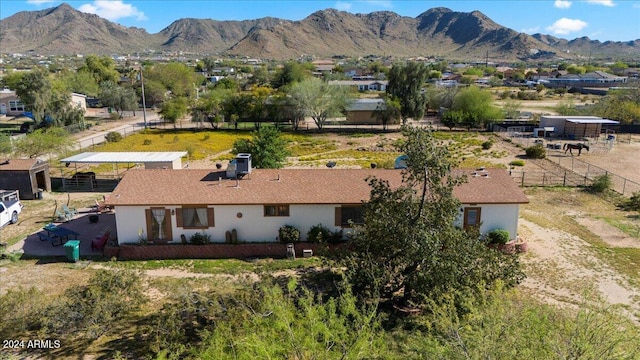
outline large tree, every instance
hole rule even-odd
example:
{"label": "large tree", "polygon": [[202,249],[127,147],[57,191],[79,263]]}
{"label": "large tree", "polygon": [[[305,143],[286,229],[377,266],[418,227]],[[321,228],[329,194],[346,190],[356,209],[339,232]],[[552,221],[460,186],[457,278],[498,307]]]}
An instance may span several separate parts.
{"label": "large tree", "polygon": [[85,59],[85,63],[78,69],[78,73],[87,73],[92,76],[97,84],[107,81],[110,81],[116,83],[120,80],[120,75],[115,68],[115,61],[111,58],[107,56],[88,55]]}
{"label": "large tree", "polygon": [[503,116],[498,108],[492,105],[493,99],[491,93],[483,90],[476,86],[471,86],[461,90],[453,100],[452,109],[462,111],[465,115],[463,122],[468,128],[477,127],[490,121],[502,118]]}
{"label": "large tree", "polygon": [[389,124],[397,124],[401,118],[401,104],[400,100],[387,96],[384,97],[384,102],[379,103],[375,112],[371,115],[383,124],[383,130],[386,130]]}
{"label": "large tree", "polygon": [[72,142],[70,141],[68,132],[61,128],[54,127],[47,129],[39,129],[15,142],[15,152],[21,155],[24,155],[33,158],[46,154],[62,154],[73,146]]}
{"label": "large tree", "polygon": [[129,87],[122,87],[112,82],[108,81],[102,83],[100,87],[100,97],[101,103],[105,106],[113,108],[122,115],[122,111],[128,111],[135,110],[138,105],[138,101],[137,96],[133,89]]}
{"label": "large tree", "polygon": [[178,121],[182,119],[188,112],[188,103],[187,98],[183,97],[176,97],[171,99],[164,102],[159,113],[161,117],[164,121],[168,122],[174,125],[174,129],[176,129],[176,125]]}
{"label": "large tree", "polygon": [[53,95],[52,85],[49,78],[49,74],[46,69],[39,67],[35,67],[29,72],[23,75],[17,85],[15,90],[16,94],[21,100],[24,105],[26,110],[32,112],[35,122],[39,124],[44,121],[46,113]]}
{"label": "large tree", "polygon": [[281,138],[279,130],[272,126],[262,126],[253,133],[252,139],[240,139],[235,142],[232,151],[234,154],[243,153],[248,153],[252,154],[252,164],[257,168],[282,168],[289,153],[286,147],[286,141]]}
{"label": "large tree", "polygon": [[404,64],[396,64],[389,70],[388,77],[389,81],[386,92],[392,97],[400,100],[401,106],[401,112],[404,125],[410,117],[415,120],[421,120],[425,113],[428,100],[422,89],[428,77],[430,70],[426,65],[416,62],[408,62]]}
{"label": "large tree", "polygon": [[454,162],[446,146],[437,142],[429,130],[404,126],[403,131],[405,138],[398,149],[406,155],[407,168],[403,175],[403,185],[393,189],[388,182],[374,178],[370,179],[371,197],[364,205],[364,225],[355,229],[351,246],[342,263],[357,292],[366,297],[397,301],[403,304],[418,306],[452,299],[461,306],[469,298],[480,294],[499,280],[508,286],[517,284],[523,277],[516,255],[504,255],[487,247],[480,241],[477,230],[466,231],[455,225],[459,214],[460,204],[453,194],[453,188],[465,179],[454,175]]}
{"label": "large tree", "polygon": [[297,62],[292,61],[285,63],[283,67],[276,72],[271,81],[272,87],[277,88],[283,87],[294,83],[303,81],[311,77],[312,65],[308,64],[304,64]]}
{"label": "large tree", "polygon": [[347,89],[339,86],[331,85],[321,80],[315,78],[311,78],[300,82],[296,82],[290,85],[286,91],[293,106],[298,109],[298,112],[312,118],[319,130],[321,130],[329,117],[334,117],[340,115],[348,101],[350,97]]}
{"label": "large tree", "polygon": [[223,122],[224,118],[222,114],[222,105],[226,99],[232,95],[232,91],[227,89],[219,89],[218,88],[206,92],[196,99],[191,109],[192,121],[201,124],[204,122],[209,122],[213,128],[217,128],[220,123]]}

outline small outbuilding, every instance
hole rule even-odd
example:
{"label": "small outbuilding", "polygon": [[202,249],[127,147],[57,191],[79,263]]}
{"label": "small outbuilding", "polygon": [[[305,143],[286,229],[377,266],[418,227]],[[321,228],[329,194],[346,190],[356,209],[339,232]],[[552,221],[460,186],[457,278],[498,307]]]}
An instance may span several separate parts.
{"label": "small outbuilding", "polygon": [[602,131],[602,125],[619,125],[619,121],[609,120],[594,116],[541,116],[539,128],[555,128],[554,134],[575,139],[585,137],[598,137]]}
{"label": "small outbuilding", "polygon": [[25,200],[30,200],[40,198],[43,191],[51,191],[51,181],[49,167],[47,162],[37,159],[8,159],[0,162],[0,189],[11,190],[19,190],[20,199]]}

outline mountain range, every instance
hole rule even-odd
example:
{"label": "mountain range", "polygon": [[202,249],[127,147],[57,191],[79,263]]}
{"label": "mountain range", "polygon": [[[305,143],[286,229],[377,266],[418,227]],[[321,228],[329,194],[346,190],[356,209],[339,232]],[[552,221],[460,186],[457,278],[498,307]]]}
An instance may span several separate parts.
{"label": "mountain range", "polygon": [[150,50],[174,52],[178,51],[214,55],[235,55],[277,60],[296,59],[303,55],[314,55],[319,57],[372,55],[402,57],[434,57],[459,60],[524,61],[580,58],[585,59],[631,60],[640,58],[640,39],[627,42],[602,42],[584,37],[570,41],[543,34],[527,35],[499,25],[479,11],[457,12],[441,7],[428,10],[414,18],[402,16],[390,11],[356,14],[330,9],[315,12],[302,20],[294,21],[269,17],[239,21],[220,21],[209,19],[178,19],[158,33],[152,34],[141,28],[122,26],[92,14],[83,13],[66,4],[44,10],[19,12],[0,21],[0,53],[22,53],[33,51],[39,54],[67,55],[92,53],[101,55],[128,54]]}

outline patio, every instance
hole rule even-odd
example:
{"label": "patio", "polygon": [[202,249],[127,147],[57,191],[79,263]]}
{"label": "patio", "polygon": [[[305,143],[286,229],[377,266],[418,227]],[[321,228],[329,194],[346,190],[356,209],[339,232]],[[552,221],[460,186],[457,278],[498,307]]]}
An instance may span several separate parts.
{"label": "patio", "polygon": [[[92,241],[96,236],[101,234],[106,227],[110,227],[112,230],[111,238],[115,237],[115,215],[112,213],[103,213],[98,215],[98,222],[94,223],[88,220],[90,215],[96,215],[96,212],[91,209],[80,209],[79,214],[69,221],[62,223],[55,223],[56,225],[61,226],[78,233],[77,239],[80,241],[80,259],[89,256],[102,256],[102,250],[92,250],[91,245]],[[9,250],[22,250],[27,257],[64,257],[66,254],[64,246],[52,246],[51,241],[41,241],[38,232],[46,232],[42,229],[37,232],[30,235],[23,240],[12,246]]]}

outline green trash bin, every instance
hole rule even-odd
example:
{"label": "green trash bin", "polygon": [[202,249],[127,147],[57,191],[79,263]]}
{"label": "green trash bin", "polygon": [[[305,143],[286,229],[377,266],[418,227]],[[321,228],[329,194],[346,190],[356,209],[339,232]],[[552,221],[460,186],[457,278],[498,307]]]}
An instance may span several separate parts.
{"label": "green trash bin", "polygon": [[70,262],[75,262],[79,261],[79,249],[80,241],[78,240],[68,240],[64,245],[65,250],[66,252],[67,260]]}

